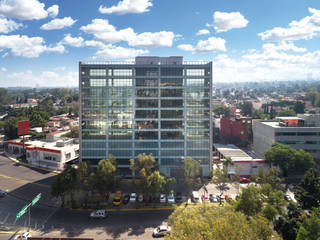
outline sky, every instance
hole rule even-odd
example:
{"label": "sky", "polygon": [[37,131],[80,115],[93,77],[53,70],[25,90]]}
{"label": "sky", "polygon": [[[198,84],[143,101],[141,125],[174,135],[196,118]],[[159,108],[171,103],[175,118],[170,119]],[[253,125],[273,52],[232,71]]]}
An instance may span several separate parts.
{"label": "sky", "polygon": [[135,56],[183,56],[185,61],[213,61],[213,81],[217,82],[266,81],[320,80],[320,0],[315,0],[0,0],[0,87],[78,87],[78,61],[132,61]]}

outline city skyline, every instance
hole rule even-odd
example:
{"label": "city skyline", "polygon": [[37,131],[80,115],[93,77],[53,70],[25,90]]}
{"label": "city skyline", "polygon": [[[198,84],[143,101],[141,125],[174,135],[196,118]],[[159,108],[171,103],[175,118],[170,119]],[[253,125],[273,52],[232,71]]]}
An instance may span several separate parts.
{"label": "city skyline", "polygon": [[255,2],[247,0],[240,3],[236,0],[212,2],[208,0],[198,1],[167,0],[157,1],[148,0],[78,1],[76,6],[70,1],[53,0],[49,2],[41,0],[18,0],[0,0],[0,87],[36,87],[53,86],[76,87],[78,83],[78,61],[126,61],[138,56],[183,56],[185,60],[194,61],[200,60],[213,61],[213,78],[215,82],[286,80],[313,80],[320,79],[320,51],[318,46],[320,27],[320,3],[315,0],[309,1],[268,1],[268,3]]}

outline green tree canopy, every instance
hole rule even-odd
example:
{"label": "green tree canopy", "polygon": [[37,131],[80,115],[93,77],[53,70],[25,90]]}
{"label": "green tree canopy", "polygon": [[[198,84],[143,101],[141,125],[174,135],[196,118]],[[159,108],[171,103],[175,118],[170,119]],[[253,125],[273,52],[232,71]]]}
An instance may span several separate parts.
{"label": "green tree canopy", "polygon": [[243,102],[240,106],[242,113],[242,115],[247,116],[252,116],[253,110],[253,106],[252,102],[244,101],[246,102]]}
{"label": "green tree canopy", "polygon": [[202,204],[203,205],[189,206],[186,208],[183,206],[178,207],[169,218],[169,223],[172,228],[172,234],[166,237],[167,240],[185,240],[193,239],[216,240],[237,240],[242,239],[251,240],[257,240],[280,239],[273,236],[278,235],[273,232],[269,225],[268,220],[260,216],[255,216],[250,220],[243,214],[239,212],[235,212],[231,207],[217,207],[212,205]]}
{"label": "green tree canopy", "polygon": [[302,217],[302,222],[299,228],[296,240],[319,240],[320,238],[320,208],[313,208],[311,216],[309,215],[304,214]]}
{"label": "green tree canopy", "polygon": [[298,186],[295,193],[295,197],[303,209],[310,209],[313,207],[319,207],[320,205],[320,178],[318,174],[314,169],[310,169],[305,173],[304,177]]}
{"label": "green tree canopy", "polygon": [[235,207],[236,211],[239,211],[243,213],[248,216],[252,216],[258,214],[262,209],[262,201],[263,203],[260,193],[260,189],[252,185],[248,186],[250,187],[244,188],[243,188],[242,192],[240,195]]}
{"label": "green tree canopy", "polygon": [[296,102],[295,103],[293,109],[295,112],[295,113],[299,114],[303,114],[305,111],[305,104],[302,102],[298,102],[300,101]]}
{"label": "green tree canopy", "polygon": [[194,178],[199,176],[200,174],[200,165],[199,161],[196,160],[190,157],[186,157],[184,161],[183,169],[185,177],[187,177]]}
{"label": "green tree canopy", "polygon": [[278,113],[279,118],[280,117],[297,116],[295,115],[297,115],[295,111],[292,109],[284,109],[282,110]]}
{"label": "green tree canopy", "polygon": [[221,116],[219,115],[224,115],[226,117],[230,117],[230,109],[227,107],[223,105],[218,105],[220,106],[216,106],[213,110],[213,111],[215,114]]}
{"label": "green tree canopy", "polygon": [[294,170],[299,172],[303,172],[308,169],[314,165],[314,161],[311,155],[303,150],[297,150],[287,145],[282,144],[278,143],[274,143],[271,148],[271,149],[266,150],[264,153],[266,162],[279,166],[285,176],[287,176],[289,170]]}

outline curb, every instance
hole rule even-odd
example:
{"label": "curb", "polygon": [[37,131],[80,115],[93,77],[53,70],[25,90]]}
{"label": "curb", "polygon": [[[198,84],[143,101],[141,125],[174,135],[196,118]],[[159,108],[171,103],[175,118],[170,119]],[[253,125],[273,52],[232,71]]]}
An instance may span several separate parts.
{"label": "curb", "polygon": [[48,172],[56,174],[60,174],[61,173],[60,171],[52,170],[47,169],[35,166],[27,163],[21,162],[14,158],[10,156],[6,153],[4,151],[4,154],[7,158],[13,162],[14,162],[23,166],[29,167],[32,168],[37,169]]}
{"label": "curb", "polygon": [[[169,210],[173,210],[176,208],[172,207],[169,207],[165,208],[143,208],[133,209],[135,208],[129,209],[106,209],[106,212],[126,212],[143,211],[154,211]],[[74,211],[82,211],[89,212],[97,210],[98,209],[73,209],[69,208],[69,210]]]}

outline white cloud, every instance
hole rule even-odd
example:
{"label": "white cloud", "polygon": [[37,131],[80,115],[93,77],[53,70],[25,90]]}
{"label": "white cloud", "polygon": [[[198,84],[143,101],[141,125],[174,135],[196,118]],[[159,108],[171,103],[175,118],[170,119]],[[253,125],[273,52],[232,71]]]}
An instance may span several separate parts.
{"label": "white cloud", "polygon": [[17,56],[29,58],[35,58],[39,57],[41,53],[48,52],[53,52],[62,53],[66,51],[62,45],[57,45],[53,47],[49,46],[46,46],[44,41],[42,37],[30,37],[23,35],[22,36],[18,35],[9,35],[11,36],[4,35],[0,35],[0,52],[3,51],[7,50],[3,55],[2,57],[15,56]]}
{"label": "white cloud", "polygon": [[193,46],[190,44],[181,44],[177,46],[178,49],[186,51],[194,51],[195,50]]}
{"label": "white cloud", "polygon": [[152,4],[151,0],[123,0],[118,3],[118,4],[111,7],[106,7],[100,6],[99,9],[100,13],[107,14],[115,13],[120,14],[135,13],[139,13],[148,12],[150,6],[151,8]]}
{"label": "white cloud", "polygon": [[75,47],[81,47],[83,44],[84,39],[81,37],[72,37],[71,34],[66,34],[62,41],[59,43],[62,44],[69,45]]}
{"label": "white cloud", "polygon": [[58,15],[59,11],[59,6],[57,5],[53,5],[47,9],[48,15],[53,18],[54,18]]}
{"label": "white cloud", "polygon": [[2,15],[11,18],[15,18],[23,20],[31,20],[35,19],[37,20],[46,18],[48,15],[48,13],[54,15],[55,11],[57,5],[52,5],[54,6],[49,7],[47,11],[44,9],[45,5],[44,3],[39,2],[39,0],[0,0],[0,15]]}
{"label": "white cloud", "polygon": [[234,12],[226,13],[228,12],[223,12],[216,11],[213,15],[214,22],[213,23],[214,28],[216,31],[217,32],[225,32],[230,30],[234,28],[243,28],[247,26],[248,22],[248,20],[239,12]]}
{"label": "white cloud", "polygon": [[3,66],[0,70],[2,71],[0,72],[6,72],[8,70],[4,67]]}
{"label": "white cloud", "polygon": [[315,79],[320,79],[320,51],[308,52],[305,49],[296,47],[292,44],[282,43],[280,44],[264,44],[261,51],[257,50],[249,50],[238,59],[234,59],[225,54],[221,54],[216,57],[214,63],[214,81],[224,82],[247,81],[253,81],[298,80],[308,79],[310,75]]}
{"label": "white cloud", "polygon": [[262,40],[269,41],[277,41],[294,40],[307,39],[311,39],[315,36],[320,32],[320,10],[312,9],[314,8],[309,8],[309,12],[311,13],[311,16],[307,16],[303,18],[299,21],[294,21],[290,22],[288,28],[276,27],[272,29],[258,34]]}
{"label": "white cloud", "polygon": [[146,32],[139,34],[135,33],[132,28],[128,28],[122,29],[118,31],[113,25],[109,24],[108,20],[104,19],[93,19],[91,23],[87,25],[80,28],[83,31],[89,34],[93,34],[94,38],[99,41],[106,43],[114,43],[122,41],[126,41],[130,46],[150,48],[155,47],[168,46],[172,46],[172,43],[175,36],[173,32],[164,31],[152,33],[150,32]]}
{"label": "white cloud", "polygon": [[0,33],[7,33],[17,30],[18,28],[23,26],[23,24],[19,24],[15,22],[12,20],[7,19],[5,18],[1,18],[0,16]]}
{"label": "white cloud", "polygon": [[120,46],[116,46],[109,44],[98,50],[94,56],[94,58],[109,59],[118,59],[129,58],[133,58],[139,55],[147,54],[150,51],[146,50],[130,48],[125,48]]}
{"label": "white cloud", "polygon": [[196,35],[203,35],[210,34],[210,31],[206,29],[202,29],[198,31]]}
{"label": "white cloud", "polygon": [[202,40],[198,41],[197,45],[194,47],[190,44],[184,44],[178,45],[178,48],[185,51],[199,52],[203,52],[222,51],[226,51],[225,42],[225,40],[221,38],[220,38],[211,37],[206,40]]}
{"label": "white cloud", "polygon": [[43,30],[52,30],[63,29],[63,28],[72,26],[76,21],[77,20],[74,20],[70,17],[64,17],[66,18],[57,19],[59,18],[54,19],[47,23],[42,25],[40,28]]}
{"label": "white cloud", "polygon": [[79,85],[78,84],[78,72],[64,72],[60,74],[56,72],[52,71],[45,71],[38,73],[37,74],[32,72],[31,70],[26,70],[28,71],[20,72],[15,72],[7,75],[7,79],[5,83],[1,83],[7,86],[35,86],[37,85],[40,86],[54,87],[61,86],[65,87],[67,86],[71,87]]}
{"label": "white cloud", "polygon": [[127,43],[131,46],[143,47],[148,48],[159,47],[163,47],[167,46],[168,47],[172,46],[172,43],[175,36],[173,32],[164,31],[158,32],[153,33],[149,32],[145,32],[137,35],[133,38],[129,38]]}

